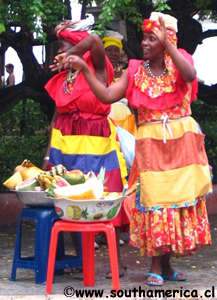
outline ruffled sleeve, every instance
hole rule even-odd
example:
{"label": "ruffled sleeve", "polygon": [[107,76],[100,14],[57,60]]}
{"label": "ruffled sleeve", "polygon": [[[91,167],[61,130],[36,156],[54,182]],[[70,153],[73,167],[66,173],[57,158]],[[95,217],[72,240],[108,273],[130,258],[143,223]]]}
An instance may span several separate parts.
{"label": "ruffled sleeve", "polygon": [[[162,92],[160,96],[156,97],[150,97],[146,90],[142,91],[140,87],[135,85],[135,77],[139,71],[140,66],[143,61],[142,60],[130,59],[128,66],[128,77],[129,83],[126,95],[130,105],[135,108],[141,107],[146,108],[152,110],[164,110],[175,106],[181,104],[186,94],[189,89],[189,83],[186,83],[182,78],[179,72],[176,68],[174,64],[173,65],[175,72],[173,72],[175,78],[171,78],[171,84],[173,87],[171,90]],[[191,102],[195,100],[197,96],[198,87],[198,83],[196,78],[190,83],[191,87]],[[193,63],[192,56],[183,49],[179,49],[183,56],[184,56],[189,60],[192,65]]]}
{"label": "ruffled sleeve", "polygon": [[[55,75],[46,83],[45,88],[49,94],[52,99],[54,100],[59,113],[68,112],[78,110],[82,112],[87,112],[101,114],[108,114],[110,111],[110,105],[104,104],[99,101],[91,90],[83,74],[81,73],[78,74],[73,85],[72,93],[67,93],[64,89],[64,84],[68,70],[65,70]],[[113,67],[108,58],[106,56],[106,63],[108,78],[108,86],[112,82],[114,75]],[[82,57],[87,63],[94,75],[95,71],[91,60],[91,56],[89,51]]]}

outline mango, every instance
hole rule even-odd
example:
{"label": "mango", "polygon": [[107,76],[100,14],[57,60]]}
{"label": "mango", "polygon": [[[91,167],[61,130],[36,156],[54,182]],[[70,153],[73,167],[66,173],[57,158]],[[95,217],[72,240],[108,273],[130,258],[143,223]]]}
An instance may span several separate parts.
{"label": "mango", "polygon": [[84,183],[85,181],[85,177],[82,171],[78,170],[72,170],[68,172],[62,176],[68,183],[72,185]]}

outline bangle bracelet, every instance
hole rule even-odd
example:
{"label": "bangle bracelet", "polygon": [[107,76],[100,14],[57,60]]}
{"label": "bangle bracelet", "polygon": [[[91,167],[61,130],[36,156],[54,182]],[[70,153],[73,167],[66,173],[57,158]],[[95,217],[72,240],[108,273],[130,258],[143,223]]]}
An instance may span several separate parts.
{"label": "bangle bracelet", "polygon": [[72,49],[68,49],[67,51],[67,55],[71,55],[72,53]]}
{"label": "bangle bracelet", "polygon": [[44,159],[45,160],[49,160],[49,156],[45,156]]}

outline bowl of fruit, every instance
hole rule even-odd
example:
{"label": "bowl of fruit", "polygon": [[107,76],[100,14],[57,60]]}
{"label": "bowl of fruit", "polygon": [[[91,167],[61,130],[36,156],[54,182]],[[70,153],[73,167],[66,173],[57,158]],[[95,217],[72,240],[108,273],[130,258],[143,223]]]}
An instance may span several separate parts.
{"label": "bowl of fruit", "polygon": [[95,199],[90,199],[86,200],[86,199],[75,200],[64,198],[54,198],[54,204],[56,212],[61,219],[66,221],[75,222],[88,222],[105,221],[109,221],[115,218],[118,214],[120,210],[122,201],[125,198],[118,193],[111,193],[103,198]]}
{"label": "bowl of fruit", "polygon": [[53,167],[49,171],[45,171],[39,168],[32,163],[26,158],[20,165],[16,166],[13,173],[3,184],[5,186],[10,190],[16,193],[17,197],[25,206],[38,207],[54,207],[54,203],[53,198],[47,197],[47,192],[54,188],[71,185],[69,184],[73,182],[73,184],[82,182],[83,178],[83,173],[81,179],[80,172],[74,171],[69,171],[62,165],[57,165]]}
{"label": "bowl of fruit", "polygon": [[22,164],[16,167],[12,176],[3,183],[8,188],[16,193],[19,200],[26,206],[39,207],[55,207],[56,212],[61,219],[73,222],[79,222],[109,221],[116,217],[120,210],[122,202],[124,198],[124,193],[112,192],[114,193],[105,192],[104,188],[105,178],[105,168],[102,167],[97,175],[92,171],[85,175],[81,170],[72,170],[68,171],[63,165],[57,165],[53,167],[48,172],[40,169],[26,159]]}
{"label": "bowl of fruit", "polygon": [[83,182],[75,184],[71,184],[67,186],[63,187],[54,188],[50,196],[53,197],[54,204],[56,212],[61,219],[66,221],[75,222],[88,222],[105,221],[109,221],[115,218],[118,214],[120,210],[122,202],[125,197],[124,192],[120,193],[116,192],[109,193],[104,191],[104,181],[105,169],[101,168],[101,169],[98,175],[96,175],[92,172],[90,172],[84,176]]}

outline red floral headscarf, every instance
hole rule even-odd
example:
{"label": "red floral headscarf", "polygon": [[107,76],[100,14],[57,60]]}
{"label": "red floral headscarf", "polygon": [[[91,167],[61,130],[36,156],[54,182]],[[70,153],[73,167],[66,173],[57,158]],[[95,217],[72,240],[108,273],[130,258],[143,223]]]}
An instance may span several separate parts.
{"label": "red floral headscarf", "polygon": [[[145,32],[153,32],[161,41],[161,29],[159,23],[157,21],[149,19],[144,19],[142,27],[144,33]],[[171,29],[166,27],[169,40],[175,45],[177,45],[177,38],[176,33],[175,31]],[[166,25],[166,23],[164,24]]]}
{"label": "red floral headscarf", "polygon": [[[159,17],[162,17],[165,23],[165,25],[167,33],[168,38],[173,45],[177,46],[177,37],[176,33],[177,29],[177,19],[169,15],[157,12],[152,12],[150,18],[148,19],[144,19],[142,26],[143,32],[152,32],[157,36],[160,41],[162,41],[162,33],[160,24],[158,20]],[[167,71],[170,76],[171,79],[176,77],[175,76],[175,71],[171,57],[169,56],[167,52],[165,52],[165,58],[164,58]]]}

